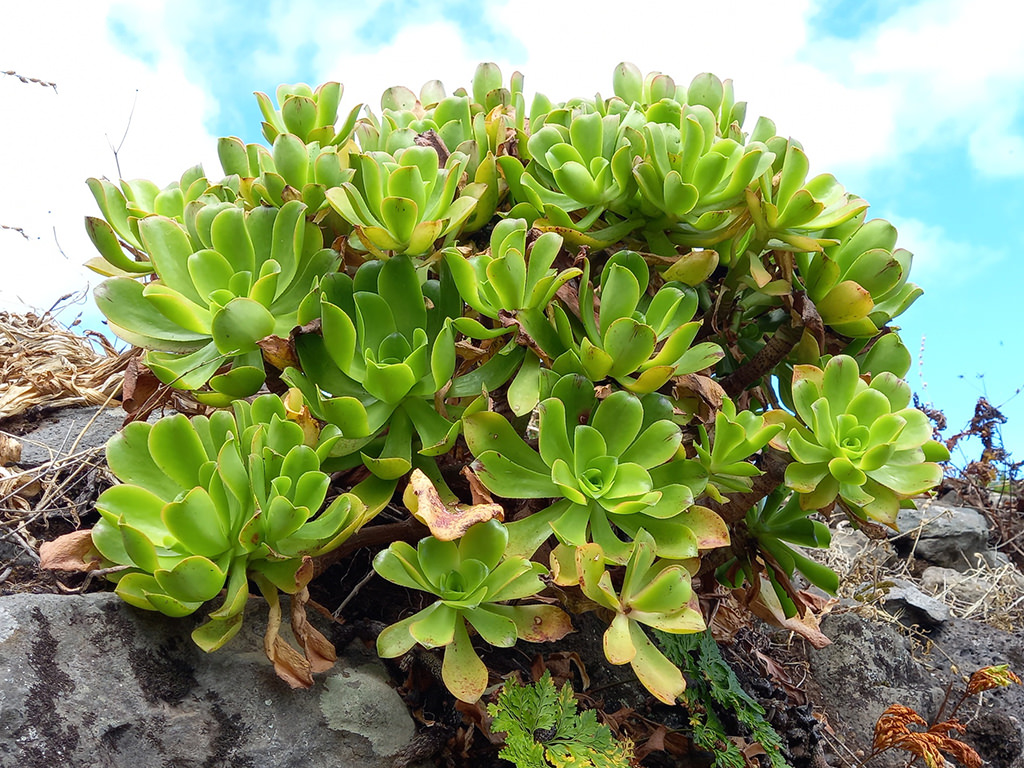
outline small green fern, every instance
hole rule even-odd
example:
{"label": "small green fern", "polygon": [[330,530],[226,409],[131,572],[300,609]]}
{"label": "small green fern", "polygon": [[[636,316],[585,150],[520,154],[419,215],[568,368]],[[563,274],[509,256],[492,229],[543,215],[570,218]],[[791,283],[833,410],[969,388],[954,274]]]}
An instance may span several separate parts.
{"label": "small green fern", "polygon": [[537,683],[523,686],[512,680],[507,681],[496,702],[487,706],[493,719],[492,730],[506,733],[505,745],[498,755],[520,768],[562,768],[570,765],[574,768],[628,768],[631,764],[632,746],[630,742],[616,740],[607,726],[599,723],[594,709],[579,713],[570,683],[566,683],[557,691],[549,673],[545,672]]}
{"label": "small green fern", "polygon": [[698,746],[715,754],[714,765],[718,768],[743,768],[748,763],[735,743],[728,738],[723,725],[712,706],[712,702],[734,713],[738,721],[750,729],[752,739],[761,745],[769,758],[772,768],[789,768],[782,752],[782,738],[764,718],[766,710],[742,689],[734,672],[722,656],[719,648],[709,631],[691,634],[672,634],[657,632],[657,641],[669,659],[683,670],[688,680],[688,686],[682,697],[690,713],[690,720],[694,730],[694,740]]}

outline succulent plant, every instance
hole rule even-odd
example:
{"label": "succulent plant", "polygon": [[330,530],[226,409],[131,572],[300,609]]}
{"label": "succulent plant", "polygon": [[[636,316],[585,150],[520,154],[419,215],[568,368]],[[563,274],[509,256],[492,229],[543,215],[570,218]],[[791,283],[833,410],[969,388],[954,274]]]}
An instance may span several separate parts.
{"label": "succulent plant", "polygon": [[287,336],[296,323],[299,304],[323,276],[338,268],[338,252],[323,248],[320,231],[304,219],[305,205],[294,200],[279,208],[259,208],[246,212],[236,206],[208,207],[195,219],[204,248],[195,249],[185,227],[163,216],[149,216],[138,223],[140,239],[153,264],[158,279],[145,285],[127,277],[114,277],[97,286],[95,300],[115,333],[130,343],[148,350],[145,363],[165,384],[196,392],[197,399],[217,407],[256,393],[266,378],[259,341],[270,335]]}
{"label": "succulent plant", "polygon": [[827,231],[824,236],[839,241],[818,254],[798,254],[797,258],[809,294],[824,322],[840,334],[861,338],[874,338],[885,325],[908,308],[923,293],[919,287],[907,281],[912,259],[910,252],[896,247],[897,230],[888,222],[878,219],[866,222],[861,214]]}
{"label": "succulent plant", "polygon": [[264,118],[262,128],[264,137],[272,145],[281,134],[292,134],[305,144],[316,142],[322,146],[343,144],[351,138],[362,104],[352,107],[340,130],[335,127],[344,86],[336,82],[325,82],[314,90],[304,83],[279,86],[275,94],[279,107],[275,108],[269,96],[261,91],[255,94]]}
{"label": "succulent plant", "polygon": [[462,701],[476,702],[484,692],[488,679],[487,669],[473,648],[467,626],[471,626],[487,642],[498,647],[510,647],[519,639],[537,642],[559,639],[572,629],[568,616],[558,608],[548,605],[505,605],[501,603],[537,595],[545,586],[540,577],[548,571],[540,564],[505,552],[509,532],[497,520],[491,520],[471,526],[457,543],[429,537],[422,539],[415,548],[404,542],[394,542],[374,558],[373,567],[378,574],[399,585],[436,595],[438,599],[428,607],[382,631],[377,640],[378,654],[385,658],[400,656],[417,644],[430,648],[445,648],[442,666],[442,678],[449,691]]}
{"label": "succulent plant", "polygon": [[92,530],[92,543],[107,562],[128,567],[113,574],[120,597],[134,606],[175,616],[189,615],[226,588],[225,600],[191,636],[207,652],[222,646],[239,630],[248,595],[248,578],[255,577],[289,594],[305,587],[297,575],[306,558],[330,551],[363,525],[372,513],[352,494],[339,495],[322,511],[330,480],[319,466],[340,436],[337,429],[329,426],[310,440],[298,423],[288,420],[283,402],[275,395],[263,395],[251,404],[237,399],[230,410],[189,419],[179,414],[148,423],[133,422],[107,444],[107,464],[123,483],[106,490],[96,502],[101,518]]}
{"label": "succulent plant", "polygon": [[222,187],[213,188],[206,178],[201,166],[194,166],[186,171],[177,182],[172,182],[162,189],[148,180],[121,181],[119,187],[104,179],[89,178],[87,183],[103,215],[102,219],[90,216],[85,219],[87,233],[101,256],[86,263],[88,267],[105,276],[138,276],[152,274],[155,265],[147,257],[145,246],[140,236],[138,221],[152,215],[161,215],[184,225],[187,212],[194,217],[196,209],[208,204],[233,200],[236,192]]}
{"label": "succulent plant", "polygon": [[679,124],[683,106],[701,106],[709,110],[717,123],[719,135],[737,133],[744,122],[746,110],[746,102],[736,102],[732,80],[723,81],[711,73],[703,73],[696,75],[688,86],[677,85],[671,76],[658,72],[652,72],[645,76],[633,63],[621,62],[613,71],[612,83],[615,96],[626,105],[634,105],[643,108],[648,119],[653,121]]}
{"label": "succulent plant", "polygon": [[501,70],[494,63],[482,63],[477,67],[470,92],[460,88],[448,96],[441,81],[433,80],[424,84],[418,95],[405,86],[394,86],[386,90],[381,97],[381,120],[370,114],[356,126],[356,134],[363,151],[384,151],[392,154],[398,149],[414,145],[416,137],[434,131],[447,152],[460,151],[470,158],[469,171],[471,176],[488,155],[498,155],[506,139],[504,128],[514,123],[521,130],[525,110],[515,105],[522,105],[522,75],[514,72],[508,89],[504,88]]}
{"label": "succulent plant", "polygon": [[370,152],[359,154],[355,179],[327,191],[326,196],[332,207],[353,226],[363,248],[379,256],[388,254],[420,256],[433,254],[435,240],[444,237],[450,239],[457,235],[476,204],[476,198],[468,195],[456,198],[457,188],[469,158],[458,151],[450,154],[440,169],[436,150],[430,147],[410,146],[395,151],[394,156],[384,152]]}
{"label": "succulent plant", "polygon": [[[579,546],[590,541],[600,543],[607,559],[625,563],[631,546],[614,531],[612,524],[631,538],[643,527],[656,537],[658,554],[678,559],[697,556],[699,550],[723,545],[729,539],[723,520],[708,509],[693,505],[695,489],[686,483],[694,473],[684,470],[685,460],[678,458],[682,437],[681,429],[671,421],[672,409],[665,398],[651,394],[642,399],[621,390],[597,403],[591,384],[581,377],[562,377],[540,405],[538,452],[526,444],[503,416],[489,411],[476,412],[464,419],[464,431],[480,481],[492,492],[508,498],[560,498],[546,509],[512,524],[512,552],[530,555],[553,531],[563,543]],[[704,485],[694,480],[699,494]]]}
{"label": "succulent plant", "polygon": [[707,429],[702,425],[697,426],[700,439],[692,443],[703,475],[707,479],[706,494],[716,501],[723,502],[722,490],[742,492],[750,490],[751,479],[763,473],[747,460],[766,446],[773,437],[783,430],[782,424],[765,424],[763,416],[748,410],[738,412],[732,399],[724,398],[714,420],[714,439],[710,441]]}
{"label": "succulent plant", "polygon": [[[631,169],[639,185],[643,203],[653,221],[647,227],[647,237],[664,251],[666,245],[677,244],[704,246],[713,245],[735,234],[737,226],[744,226],[745,190],[771,167],[775,156],[762,141],[751,141],[745,145],[733,138],[721,137],[715,113],[701,103],[676,107],[681,112],[672,122],[652,121],[643,126],[646,148],[643,158]],[[658,106],[667,106],[664,99]]]}
{"label": "succulent plant", "polygon": [[[731,83],[704,72],[687,84],[622,63],[612,75],[613,96],[526,101],[519,72],[506,81],[495,64],[484,63],[467,88],[448,93],[438,81],[384,91],[379,116],[356,107],[338,124],[341,84],[281,86],[276,101],[257,93],[267,146],[224,137],[217,148],[227,177],[212,184],[197,166],[163,189],[147,181],[88,183],[104,216],[86,221],[100,255],[89,266],[110,277],[95,294],[115,333],[146,351],[145,362],[164,383],[191,391],[206,406],[233,410],[130,427],[110,444],[110,466],[127,482],[103,493],[100,523],[46,561],[88,571],[103,559],[126,601],[181,616],[226,589],[224,602],[196,632],[196,643],[212,650],[237,631],[251,581],[269,602],[267,653],[291,685],[308,685],[334,652],[302,619],[314,562],[394,499],[404,477],[402,538],[417,520],[432,532],[416,547],[396,541],[374,560],[377,572],[399,585],[431,593],[436,601],[380,633],[379,652],[395,657],[417,645],[445,649],[443,681],[461,700],[476,701],[489,677],[471,642],[474,631],[494,646],[559,637],[569,630],[568,616],[550,605],[514,605],[551,583],[580,589],[611,618],[604,645],[612,663],[630,663],[657,698],[672,704],[683,688],[682,675],[652,644],[647,629],[694,633],[705,626],[689,580],[712,549],[721,583],[743,590],[751,612],[801,631],[809,599],[792,583],[797,574],[832,592],[837,578],[802,550],[828,545],[828,531],[814,513],[838,503],[853,519],[894,525],[898,509],[939,481],[946,452],[902,380],[912,360],[891,322],[921,295],[890,223],[865,218],[866,203],[826,174],[811,177],[803,147],[760,117],[748,133]],[[280,638],[281,590],[289,592],[299,655]],[[335,557],[395,533],[383,525],[335,550]],[[252,396],[283,381],[294,387],[281,399]],[[549,541],[551,573],[529,559]],[[332,481],[343,494],[318,513]],[[286,370],[267,381],[266,363]]]}
{"label": "succulent plant", "polygon": [[[465,303],[494,327],[488,329],[479,320],[468,316],[455,320],[454,326],[467,336],[477,339],[493,338],[516,330],[515,335],[492,359],[491,367],[506,363],[512,373],[521,360],[523,364],[509,390],[509,401],[514,414],[523,415],[533,410],[541,396],[542,376],[539,356],[556,357],[566,352],[566,345],[546,313],[558,289],[583,272],[574,266],[557,272],[552,265],[562,246],[562,237],[553,232],[543,233],[527,247],[527,225],[525,220],[508,218],[498,223],[492,231],[489,250],[466,257],[456,248],[445,249],[445,261]],[[490,389],[502,381],[490,380]],[[563,311],[561,315],[567,327],[568,320]]]}
{"label": "succulent plant", "polygon": [[466,257],[459,251],[451,247],[443,254],[464,300],[473,310],[486,317],[496,321],[502,312],[520,315],[529,310],[542,313],[553,299],[557,290],[568,281],[582,274],[580,268],[571,268],[556,272],[552,265],[562,246],[562,239],[557,233],[543,233],[527,247],[527,222],[521,219],[507,218],[497,223],[491,234],[489,250]]}
{"label": "succulent plant", "polygon": [[[595,292],[589,281],[589,267],[585,267],[580,296],[580,317],[585,333],[578,346],[579,370],[595,382],[610,376],[625,388],[639,394],[656,391],[672,377],[703,370],[716,364],[724,356],[721,348],[713,342],[704,342],[691,346],[701,326],[700,321],[692,321],[698,302],[697,294],[686,285],[667,283],[650,299],[646,296],[650,275],[648,266],[640,255],[631,251],[621,251],[610,257],[603,270],[596,302]],[[595,313],[589,309],[599,305]]]}
{"label": "succulent plant", "polygon": [[672,706],[686,687],[681,671],[650,641],[643,626],[671,633],[690,633],[707,629],[691,586],[691,575],[683,563],[656,559],[657,547],[653,536],[641,529],[632,545],[620,589],[614,586],[611,575],[606,569],[607,562],[600,544],[588,543],[576,548],[574,562],[568,560],[563,552],[563,560],[559,563],[560,583],[566,583],[572,569],[584,594],[603,608],[610,610],[614,615],[603,638],[605,656],[613,664],[629,663],[640,682],[660,701]]}
{"label": "succulent plant", "polygon": [[798,611],[798,606],[791,596],[796,589],[790,580],[798,570],[811,584],[833,595],[838,591],[839,583],[837,574],[830,568],[805,555],[796,548],[828,548],[832,539],[829,529],[822,521],[812,519],[800,503],[800,497],[782,486],[752,507],[744,519],[745,533],[740,539],[748,546],[739,550],[734,546],[734,555],[717,569],[716,574],[721,582],[732,587],[739,587],[744,579],[751,584],[757,584],[761,573],[765,574],[787,616],[794,616]]}
{"label": "succulent plant", "polygon": [[861,378],[857,362],[849,356],[841,355],[831,358],[823,369],[808,365],[795,366],[792,393],[796,411],[802,423],[783,411],[768,412],[765,420],[784,424],[786,429],[772,441],[776,447],[788,451],[793,460],[786,469],[786,485],[798,493],[803,509],[821,509],[839,497],[843,505],[859,518],[875,520],[894,527],[901,501],[938,485],[943,473],[937,462],[949,459],[946,448],[932,439],[931,425],[923,411],[909,407],[911,393],[908,384],[886,371],[866,382]]}
{"label": "succulent plant", "polygon": [[628,124],[642,125],[643,117],[638,113],[601,115],[589,109],[572,118],[566,109],[564,124],[551,112],[543,125],[539,124],[540,116],[531,117],[531,136],[522,136],[527,146],[522,153],[528,161],[508,155],[498,157],[497,162],[508,185],[513,207],[509,215],[526,219],[531,225],[560,233],[572,244],[606,248],[623,238],[642,224],[642,218],[635,215],[636,184],[629,171],[637,152],[636,130]]}
{"label": "succulent plant", "polygon": [[355,171],[350,166],[351,145],[338,146],[332,145],[323,146],[315,141],[305,143],[293,133],[281,132],[274,139],[270,150],[258,144],[245,144],[237,137],[222,137],[218,143],[218,153],[225,173],[238,178],[239,194],[250,208],[268,205],[279,207],[292,200],[301,200],[312,214],[319,214],[322,209],[331,210],[326,204],[326,191],[352,179]]}
{"label": "succulent plant", "polygon": [[393,155],[401,149],[417,144],[433,146],[443,159],[455,151],[468,157],[464,170],[469,182],[461,191],[462,196],[475,198],[477,203],[461,228],[464,233],[477,231],[490,223],[508,188],[498,170],[497,158],[507,154],[513,130],[525,142],[524,122],[525,112],[522,91],[522,74],[513,73],[509,88],[504,88],[500,70],[495,64],[483,63],[476,68],[470,93],[462,88],[447,96],[443,84],[435,80],[424,84],[418,96],[408,88],[397,86],[387,89],[381,98],[382,118],[378,121],[372,114],[360,122],[356,129],[363,152],[384,151]]}
{"label": "succulent plant", "polygon": [[335,449],[338,455],[354,454],[387,429],[387,435],[378,456],[362,453],[366,465],[382,477],[395,480],[411,469],[411,447],[414,430],[418,435],[425,455],[437,455],[450,449],[459,433],[459,422],[446,419],[433,407],[434,396],[452,379],[456,362],[452,319],[460,313],[462,304],[450,280],[422,283],[410,256],[394,256],[390,260],[366,262],[352,279],[340,272],[321,283],[319,298],[313,296],[299,317],[302,324],[319,319],[319,332],[300,333],[294,341],[303,370],[289,369],[283,378],[302,391],[314,415],[341,428],[344,441]]}
{"label": "succulent plant", "polygon": [[[771,247],[798,252],[819,251],[832,241],[818,236],[821,231],[841,225],[866,210],[868,203],[860,198],[848,194],[831,174],[821,174],[808,181],[809,160],[798,142],[790,140],[782,153],[777,156],[772,172],[777,174],[777,180],[762,176],[757,190],[749,188],[746,193],[750,213],[761,238]],[[774,133],[774,125],[767,121],[758,125],[751,138],[760,138],[759,132]]]}

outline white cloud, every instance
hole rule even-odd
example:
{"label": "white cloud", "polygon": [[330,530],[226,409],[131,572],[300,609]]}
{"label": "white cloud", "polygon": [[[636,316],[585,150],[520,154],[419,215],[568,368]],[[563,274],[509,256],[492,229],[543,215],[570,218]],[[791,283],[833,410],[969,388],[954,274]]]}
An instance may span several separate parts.
{"label": "white cloud", "polygon": [[948,287],[960,292],[970,281],[990,279],[990,268],[1005,258],[1006,254],[997,249],[962,241],[949,234],[944,227],[912,218],[889,216],[888,220],[897,228],[899,235],[899,247],[910,251],[914,256],[910,279],[929,292]]}
{"label": "white cloud", "polygon": [[[891,89],[881,86],[850,87],[826,70],[801,59],[810,34],[808,20],[814,9],[810,0],[780,0],[767,15],[755,0],[741,0],[725,10],[712,4],[658,0],[632,3],[634,18],[623,18],[612,25],[594,12],[592,3],[582,1],[508,0],[486,6],[494,26],[505,34],[505,49],[469,37],[452,22],[442,21],[403,27],[390,43],[368,52],[334,40],[332,29],[356,29],[367,14],[352,20],[347,9],[334,15],[320,11],[325,33],[318,38],[317,64],[322,77],[342,80],[346,87],[346,102],[364,101],[376,110],[382,89],[400,83],[416,89],[428,79],[441,79],[449,89],[469,85],[476,64],[489,59],[500,64],[506,77],[517,69],[524,73],[527,93],[541,92],[557,101],[583,94],[611,94],[611,71],[621,61],[632,61],[645,71],[665,71],[684,84],[700,72],[709,71],[733,79],[738,99],[749,101],[747,128],[763,113],[776,121],[780,133],[801,139],[818,169],[863,162],[864,157],[883,155],[895,129],[887,118],[895,98]],[[275,20],[267,26],[281,40],[287,28]],[[508,49],[525,50],[525,59],[510,61],[505,54]]]}
{"label": "white cloud", "polygon": [[1012,132],[1009,127],[1011,123],[1008,118],[1004,121],[980,126],[970,135],[968,144],[970,157],[975,167],[984,174],[995,177],[1015,177],[1024,176],[1024,135]]}
{"label": "white cloud", "polygon": [[84,179],[93,176],[118,177],[111,145],[119,145],[131,115],[130,128],[118,154],[121,170],[127,178],[145,177],[164,184],[177,178],[184,169],[201,161],[217,170],[215,143],[201,125],[209,103],[206,94],[186,80],[174,58],[160,57],[151,67],[115,50],[107,37],[107,3],[61,3],[58,17],[36,6],[17,5],[7,9],[0,42],[6,68],[57,83],[57,92],[8,77],[0,78],[0,95],[5,105],[5,119],[0,125],[0,140],[5,148],[0,189],[0,223],[22,228],[31,238],[27,240],[13,231],[0,231],[0,309],[48,308],[59,296],[96,284],[100,278],[79,265],[96,254],[83,227],[83,216],[99,214]]}
{"label": "white cloud", "polygon": [[[403,85],[418,93],[423,83],[435,79],[442,80],[449,94],[460,86],[469,88],[474,70],[485,51],[474,48],[453,22],[439,20],[429,23],[403,27],[387,45],[370,50],[321,48],[316,64],[323,79],[337,79],[345,85],[343,112],[358,103],[364,103],[379,115],[380,95],[388,86]],[[507,78],[514,68],[499,61]],[[429,57],[423,54],[429,50]]]}
{"label": "white cloud", "polygon": [[[943,151],[967,146],[976,171],[993,176],[1024,175],[1024,138],[1020,135],[1021,105],[1024,94],[1024,46],[1020,45],[1019,23],[1006,15],[1016,10],[1000,0],[978,0],[969,4],[951,0],[928,0],[903,9],[882,23],[877,30],[845,45],[844,57],[848,57],[851,80],[861,84],[882,83],[889,94],[888,109],[895,128],[887,155],[865,158],[877,162],[923,146]],[[825,45],[833,47],[836,41],[826,41]]]}
{"label": "white cloud", "polygon": [[[1015,42],[1014,24],[993,25],[1001,0],[981,0],[969,8],[952,0],[925,0],[899,12],[851,40],[824,35],[810,25],[817,6],[809,0],[781,0],[765,15],[762,3],[744,0],[728,6],[672,0],[635,1],[613,25],[593,12],[593,4],[582,0],[506,0],[486,6],[495,27],[504,31],[507,48],[499,51],[448,22],[404,26],[393,41],[369,53],[339,42],[332,30],[357,28],[369,16],[365,5],[353,20],[348,8],[332,17],[320,11],[326,36],[321,36],[317,60],[322,76],[343,80],[349,93],[376,107],[382,88],[401,82],[415,89],[426,79],[441,78],[450,88],[467,84],[477,61],[496,60],[508,74],[515,68],[525,73],[528,92],[541,91],[555,100],[596,92],[611,93],[611,70],[621,60],[633,61],[645,71],[659,70],[685,81],[706,70],[733,79],[738,97],[749,102],[747,128],[762,114],[772,118],[782,135],[793,135],[805,145],[815,171],[829,170],[853,178],[925,146],[968,149],[979,172],[1005,176],[1024,172],[1023,138],[1012,130],[1024,83],[1024,47]],[[502,60],[507,49],[525,50],[523,60]],[[288,27],[278,20],[269,25],[281,41]]]}
{"label": "white cloud", "polygon": [[[525,74],[528,92],[540,91],[557,100],[580,94],[611,93],[611,70],[621,59],[686,80],[703,70],[734,79],[737,96],[749,102],[747,128],[763,113],[774,119],[782,135],[794,135],[804,143],[815,171],[833,171],[846,183],[923,145],[966,151],[980,173],[1001,176],[1024,175],[1024,138],[1020,131],[1020,96],[1024,89],[1024,52],[1015,23],[994,23],[1006,9],[1001,0],[978,0],[969,7],[954,0],[926,0],[901,10],[852,41],[824,36],[810,24],[817,7],[811,0],[778,0],[767,14],[761,1],[739,0],[727,6],[676,0],[633,0],[611,24],[584,0],[501,0],[485,6],[493,27],[505,37],[501,49],[414,1],[392,25],[399,30],[390,42],[372,48],[353,37],[381,6],[376,0],[334,8],[309,0],[273,4],[265,20],[265,37],[252,40],[250,66],[262,79],[277,80],[304,55],[319,79],[338,79],[347,86],[342,110],[361,101],[377,110],[382,89],[398,83],[417,89],[425,80],[439,78],[449,89],[468,85],[479,60],[496,60],[507,76],[517,68]],[[214,99],[186,75],[185,29],[198,22],[198,2],[173,13],[165,0],[147,4],[144,14],[160,23],[141,22],[137,6],[109,1],[60,5],[59,16],[25,5],[9,8],[0,35],[5,67],[57,82],[59,93],[0,77],[0,92],[10,117],[0,125],[0,138],[8,148],[0,191],[0,223],[22,227],[33,239],[0,229],[0,307],[43,305],[97,277],[75,266],[94,255],[80,220],[97,210],[83,182],[90,175],[117,175],[109,142],[119,142],[138,91],[130,132],[119,154],[123,174],[166,183],[199,160],[216,175],[215,139],[202,126],[218,110]],[[903,243],[916,232],[925,247],[919,250],[920,273],[943,257],[942,236],[913,221],[903,223]],[[138,45],[151,54],[149,65],[118,49],[107,32],[110,18],[119,18],[142,37]],[[67,260],[60,253],[52,235],[54,228]],[[519,52],[518,61],[505,58],[510,50]]]}

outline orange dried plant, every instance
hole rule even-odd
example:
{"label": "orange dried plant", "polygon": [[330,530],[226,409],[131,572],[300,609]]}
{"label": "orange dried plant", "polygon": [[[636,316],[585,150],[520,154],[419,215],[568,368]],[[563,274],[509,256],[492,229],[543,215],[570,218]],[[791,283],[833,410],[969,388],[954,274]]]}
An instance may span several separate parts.
{"label": "orange dried plant", "polygon": [[[922,759],[928,768],[943,768],[945,763],[944,752],[968,768],[981,768],[983,761],[975,750],[950,734],[954,732],[963,733],[965,728],[955,716],[967,698],[995,688],[1021,683],[1021,679],[1004,664],[987,666],[974,672],[968,681],[964,692],[950,713],[950,717],[940,721],[945,709],[945,701],[931,726],[917,711],[903,705],[895,704],[887,708],[878,719],[875,726],[871,753],[865,758],[864,763],[890,749],[900,749],[912,754],[911,764],[918,758]],[[927,730],[912,730],[910,726],[918,726]]]}

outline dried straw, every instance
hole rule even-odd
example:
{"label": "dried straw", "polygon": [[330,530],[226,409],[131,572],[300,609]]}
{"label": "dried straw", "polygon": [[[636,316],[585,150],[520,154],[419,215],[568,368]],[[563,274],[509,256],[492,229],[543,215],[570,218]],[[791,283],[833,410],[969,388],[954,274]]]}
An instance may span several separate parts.
{"label": "dried straw", "polygon": [[130,353],[119,354],[105,337],[95,332],[87,332],[85,336],[77,335],[62,326],[50,315],[0,313],[0,420],[21,414],[34,406],[62,407],[76,405],[103,405],[118,395]]}

